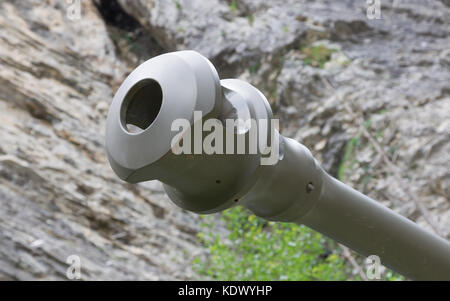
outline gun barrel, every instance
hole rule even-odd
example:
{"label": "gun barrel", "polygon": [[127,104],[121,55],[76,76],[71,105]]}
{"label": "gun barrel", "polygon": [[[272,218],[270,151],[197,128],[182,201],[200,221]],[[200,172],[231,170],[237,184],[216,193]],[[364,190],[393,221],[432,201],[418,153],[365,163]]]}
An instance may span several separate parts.
{"label": "gun barrel", "polygon": [[324,173],[324,178],[321,195],[316,205],[301,219],[301,223],[343,244],[365,256],[378,255],[382,264],[412,279],[419,280],[450,280],[450,243],[442,238],[423,229],[413,222]]}
{"label": "gun barrel", "polygon": [[[269,220],[304,224],[346,245],[364,255],[377,255],[383,264],[413,279],[440,280],[450,280],[450,243],[424,230],[414,223],[331,177],[322,169],[306,147],[294,140],[282,136],[272,124],[274,120],[269,103],[259,90],[247,83],[236,79],[220,80],[217,71],[208,59],[193,51],[181,51],[154,57],[136,68],[121,85],[114,98],[108,114],[106,134],[106,150],[111,167],[119,177],[128,182],[135,183],[156,179],[162,181],[171,200],[180,207],[196,213],[209,213],[218,212],[236,205],[242,205],[261,217]],[[226,150],[207,154],[201,151],[205,134],[201,128],[214,119],[220,127],[214,146],[224,145]],[[227,122],[239,120],[256,121],[248,126],[227,127]],[[242,145],[244,150],[254,145],[256,152],[240,153],[235,141],[245,141]],[[195,144],[194,152],[180,153],[176,150]],[[181,126],[176,121],[185,121],[186,129],[177,132],[172,130]]]}

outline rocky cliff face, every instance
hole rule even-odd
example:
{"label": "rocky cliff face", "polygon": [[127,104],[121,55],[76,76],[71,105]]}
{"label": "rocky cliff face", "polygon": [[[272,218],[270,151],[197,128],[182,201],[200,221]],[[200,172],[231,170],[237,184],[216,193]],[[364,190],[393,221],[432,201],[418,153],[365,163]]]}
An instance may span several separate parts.
{"label": "rocky cliff face", "polygon": [[446,1],[386,1],[381,8],[381,19],[368,19],[365,1],[275,1],[176,0],[172,1],[106,0],[82,1],[78,15],[77,7],[65,1],[8,0],[0,2],[0,279],[66,279],[67,256],[76,255],[81,259],[83,279],[183,279],[195,277],[190,268],[192,258],[204,252],[194,236],[199,229],[198,217],[177,208],[169,202],[158,183],[128,185],[119,180],[109,168],[103,149],[103,138],[107,109],[115,91],[128,73],[141,62],[162,52],[193,48],[209,57],[217,66],[222,77],[238,77],[249,81],[265,93],[281,121],[282,133],[305,143],[332,174],[427,228],[449,238],[450,232],[450,98],[449,94],[450,70],[450,10]]}

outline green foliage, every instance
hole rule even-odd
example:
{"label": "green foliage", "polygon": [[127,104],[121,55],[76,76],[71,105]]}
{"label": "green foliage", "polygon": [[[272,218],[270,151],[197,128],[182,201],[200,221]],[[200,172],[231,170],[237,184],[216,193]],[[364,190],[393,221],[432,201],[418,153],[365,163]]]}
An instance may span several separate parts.
{"label": "green foliage", "polygon": [[180,0],[173,0],[174,4],[175,4],[177,9],[180,10],[182,9],[182,7],[179,1]]}
{"label": "green foliage", "polygon": [[245,209],[237,207],[225,211],[222,216],[222,221],[226,224],[229,234],[220,233],[216,234],[212,229],[215,224],[206,217],[204,225],[206,231],[198,235],[201,240],[210,251],[211,256],[207,259],[196,258],[194,262],[194,269],[200,274],[216,280],[345,280],[347,275],[343,260],[335,253],[330,252],[326,248],[327,242],[331,243],[318,233],[305,227],[293,224],[268,222],[253,215],[248,215]]}
{"label": "green foliage", "polygon": [[247,16],[248,21],[251,26],[253,25],[254,21],[254,16],[255,15],[251,14]]}
{"label": "green foliage", "polygon": [[360,139],[359,135],[356,137],[352,138],[348,141],[340,164],[338,169],[337,176],[338,179],[344,181],[346,171],[350,168],[351,168],[351,164],[350,159],[353,154],[354,151],[356,146],[360,143]]}
{"label": "green foliage", "polygon": [[236,1],[232,1],[229,5],[229,8],[230,12],[234,13],[235,12],[237,11],[238,7],[237,8],[237,3]]}
{"label": "green foliage", "polygon": [[405,277],[387,268],[384,274],[382,279],[386,281],[403,281],[407,280]]}
{"label": "green foliage", "polygon": [[248,68],[250,74],[256,74],[260,68],[261,66],[259,62],[255,62],[257,63],[250,64],[250,66]]}
{"label": "green foliage", "polygon": [[331,49],[330,49],[322,45],[317,45],[319,46],[314,46],[306,47],[302,48],[301,51],[305,57],[304,59],[304,63],[311,66],[316,67],[323,68],[326,62],[328,62],[331,58],[331,54],[337,50]]}

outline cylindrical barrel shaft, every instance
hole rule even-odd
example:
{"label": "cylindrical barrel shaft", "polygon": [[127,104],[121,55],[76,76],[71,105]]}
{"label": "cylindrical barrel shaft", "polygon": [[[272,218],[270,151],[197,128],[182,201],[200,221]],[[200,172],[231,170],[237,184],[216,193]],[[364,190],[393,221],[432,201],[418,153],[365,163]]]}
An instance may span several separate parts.
{"label": "cylindrical barrel shaft", "polygon": [[419,280],[450,280],[450,243],[442,238],[423,229],[414,223],[355,190],[324,173],[322,192],[316,206],[301,218],[301,223],[343,244],[365,256],[378,255],[382,264],[412,279]]}

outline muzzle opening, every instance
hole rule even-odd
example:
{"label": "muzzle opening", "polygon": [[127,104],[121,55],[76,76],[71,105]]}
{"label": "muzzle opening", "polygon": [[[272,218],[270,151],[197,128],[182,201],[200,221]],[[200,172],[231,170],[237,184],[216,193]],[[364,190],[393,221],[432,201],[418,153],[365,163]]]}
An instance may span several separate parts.
{"label": "muzzle opening", "polygon": [[133,86],[126,95],[121,108],[121,117],[124,128],[131,133],[138,133],[143,131],[150,127],[156,118],[161,108],[163,96],[161,87],[158,82],[152,79],[144,79]]}

